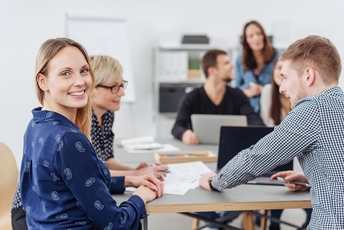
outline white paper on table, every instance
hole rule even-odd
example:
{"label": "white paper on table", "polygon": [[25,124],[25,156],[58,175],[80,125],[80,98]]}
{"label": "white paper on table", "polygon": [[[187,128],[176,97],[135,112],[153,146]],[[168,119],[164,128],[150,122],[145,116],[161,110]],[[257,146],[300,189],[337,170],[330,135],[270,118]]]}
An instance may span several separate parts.
{"label": "white paper on table", "polygon": [[172,174],[187,177],[193,177],[198,178],[204,174],[210,172],[212,172],[212,170],[201,161],[196,161],[194,162],[177,163],[173,164],[167,164],[169,168],[169,170]]}
{"label": "white paper on table", "polygon": [[154,142],[154,138],[151,136],[142,136],[144,137],[140,137],[125,139],[117,141],[116,140],[116,145],[119,146],[123,146],[133,144],[139,144],[148,143],[152,143]]}
{"label": "white paper on table", "polygon": [[158,151],[161,152],[167,152],[180,151],[180,149],[175,146],[171,144],[163,144],[162,143],[161,148],[149,149],[131,149],[125,148],[126,151],[130,153],[154,153]]}
{"label": "white paper on table", "polygon": [[195,162],[189,162],[172,164],[168,164],[170,173],[176,176],[193,178],[197,179],[192,183],[190,189],[193,189],[199,186],[199,178],[204,174],[213,171],[201,161],[197,161]]}
{"label": "white paper on table", "polygon": [[159,143],[153,142],[151,143],[147,143],[133,144],[125,145],[124,147],[125,149],[136,150],[151,150],[163,148],[163,145]]}
{"label": "white paper on table", "polygon": [[[199,182],[197,178],[189,178],[178,176],[176,176],[169,174],[165,177],[164,184],[164,194],[183,195],[189,190],[193,188],[195,182]],[[135,191],[136,189],[137,188],[129,187],[125,189],[127,190],[125,191]]]}
{"label": "white paper on table", "polygon": [[[208,167],[201,161],[195,162],[189,162],[173,164],[168,164],[170,173],[167,174],[164,181],[164,194],[184,195],[188,190],[196,188],[199,184],[199,178],[205,173],[213,171]],[[134,191],[136,188],[127,188],[126,191]]]}
{"label": "white paper on table", "polygon": [[195,183],[199,184],[198,183],[198,178],[190,177],[191,178],[186,177],[182,177],[177,175],[174,175],[169,173],[165,178],[164,185],[164,194],[171,194],[180,195],[184,195],[188,190],[193,189]]}

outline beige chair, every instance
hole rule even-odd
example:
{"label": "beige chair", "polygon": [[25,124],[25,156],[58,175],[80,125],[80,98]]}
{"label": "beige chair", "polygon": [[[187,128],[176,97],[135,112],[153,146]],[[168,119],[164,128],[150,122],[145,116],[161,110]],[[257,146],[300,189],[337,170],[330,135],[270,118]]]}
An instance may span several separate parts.
{"label": "beige chair", "polygon": [[4,144],[0,142],[0,230],[7,230],[12,229],[11,222],[11,211],[12,203],[18,182],[18,170],[14,156],[11,150]]}

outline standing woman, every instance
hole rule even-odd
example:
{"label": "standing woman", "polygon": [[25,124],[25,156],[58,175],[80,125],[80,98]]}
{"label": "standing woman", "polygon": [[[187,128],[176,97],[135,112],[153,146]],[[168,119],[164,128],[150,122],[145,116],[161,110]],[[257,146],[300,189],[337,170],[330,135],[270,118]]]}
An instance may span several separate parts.
{"label": "standing woman", "polygon": [[145,163],[143,162],[136,168],[123,164],[115,159],[113,146],[114,138],[114,134],[112,130],[115,117],[114,111],[118,111],[120,109],[121,99],[125,94],[124,90],[129,83],[122,78],[123,69],[120,63],[112,57],[104,55],[90,56],[91,65],[95,76],[95,87],[91,93],[92,109],[92,124],[91,135],[92,143],[99,159],[103,161],[110,170],[112,176],[135,175],[153,174],[157,177],[162,179],[166,174],[165,170],[169,168],[165,165],[160,165],[147,167]]}
{"label": "standing woman", "polygon": [[[28,125],[24,138],[24,148],[20,174],[20,191],[23,207],[26,213],[27,224],[29,229],[138,229],[141,218],[146,214],[145,203],[161,196],[163,189],[163,184],[152,175],[139,177],[128,176],[111,178],[109,170],[98,158],[90,141],[91,117],[91,110],[90,93],[95,86],[94,77],[86,51],[79,43],[67,38],[48,39],[42,45],[36,58],[36,73],[35,77],[37,96],[42,106],[32,110],[33,118]],[[126,186],[133,186],[138,188],[129,199],[118,206],[110,193],[122,193]]]}
{"label": "standing woman", "polygon": [[243,49],[242,54],[237,57],[235,69],[236,76],[235,81],[236,87],[240,88],[249,99],[251,105],[256,113],[260,114],[260,96],[262,87],[270,82],[274,64],[280,54],[271,44],[261,24],[256,21],[251,21],[246,23],[243,30],[242,41],[242,45]]}

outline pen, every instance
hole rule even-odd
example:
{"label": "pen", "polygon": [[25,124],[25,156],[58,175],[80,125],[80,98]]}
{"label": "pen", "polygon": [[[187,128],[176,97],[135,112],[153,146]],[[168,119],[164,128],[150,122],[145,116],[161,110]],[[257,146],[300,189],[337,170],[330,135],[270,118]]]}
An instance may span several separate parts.
{"label": "pen", "polygon": [[308,183],[298,182],[289,182],[289,183],[297,185],[304,187],[306,187],[310,188],[311,187]]}
{"label": "pen", "polygon": [[307,187],[310,188],[311,186],[307,183],[294,181],[288,182],[283,178],[281,177],[277,177],[276,179],[282,182],[287,183],[298,185],[303,187]]}
{"label": "pen", "polygon": [[[153,163],[146,163],[146,167],[155,166],[157,166]],[[167,169],[162,171],[166,172],[164,173],[173,173],[169,170]]]}

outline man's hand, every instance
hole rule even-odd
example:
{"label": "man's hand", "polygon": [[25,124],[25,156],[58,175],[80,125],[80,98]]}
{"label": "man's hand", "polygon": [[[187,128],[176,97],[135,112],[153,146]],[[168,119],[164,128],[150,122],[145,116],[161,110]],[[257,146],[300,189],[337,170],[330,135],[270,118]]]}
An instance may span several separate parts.
{"label": "man's hand", "polygon": [[203,174],[201,178],[199,179],[199,183],[201,187],[202,188],[206,190],[207,190],[211,191],[208,180],[209,180],[209,178],[214,176],[217,174],[214,172],[208,172],[210,173]]}
{"label": "man's hand", "polygon": [[[300,172],[292,171],[281,171],[283,172],[279,172],[271,176],[270,179],[273,180],[277,178],[277,177],[281,177],[285,179],[288,182],[293,182],[291,181],[299,182],[308,183],[308,182],[304,174]],[[305,191],[310,189],[308,187],[304,187],[302,186],[289,183],[285,183],[284,185],[289,188],[290,191]]]}
{"label": "man's hand", "polygon": [[193,131],[188,129],[188,130],[185,131],[182,136],[182,142],[185,144],[194,145],[198,145],[199,143],[199,141],[196,135]]}

